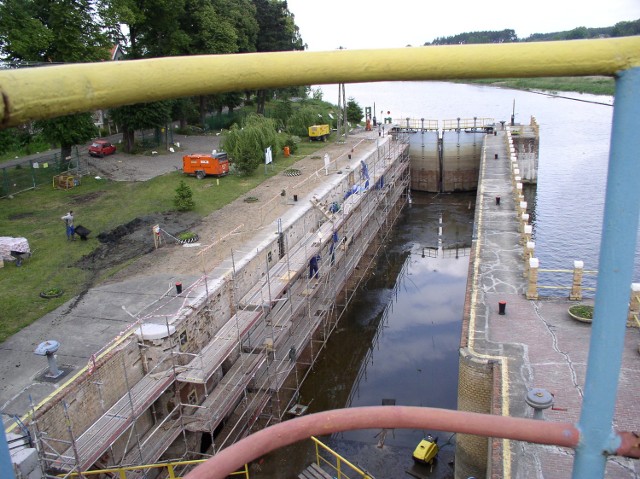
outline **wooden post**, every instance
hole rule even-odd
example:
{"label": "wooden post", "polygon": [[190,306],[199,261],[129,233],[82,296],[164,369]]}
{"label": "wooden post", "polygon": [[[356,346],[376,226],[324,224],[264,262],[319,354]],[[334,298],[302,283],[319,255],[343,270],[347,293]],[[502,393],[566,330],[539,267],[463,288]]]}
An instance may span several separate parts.
{"label": "wooden post", "polygon": [[574,261],[574,270],[573,275],[572,288],[570,294],[569,299],[578,301],[582,300],[582,288],[581,290],[582,282],[584,265],[584,261]]}
{"label": "wooden post", "polygon": [[538,258],[529,258],[529,277],[527,290],[526,294],[526,298],[532,300],[537,300],[538,298],[537,283],[539,264]]}

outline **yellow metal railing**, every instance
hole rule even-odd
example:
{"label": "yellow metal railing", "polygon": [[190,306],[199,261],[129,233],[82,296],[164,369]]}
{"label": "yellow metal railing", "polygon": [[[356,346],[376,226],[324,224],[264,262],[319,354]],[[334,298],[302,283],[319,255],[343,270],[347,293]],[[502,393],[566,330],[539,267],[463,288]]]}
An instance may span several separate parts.
{"label": "yellow metal railing", "polygon": [[31,120],[163,99],[237,91],[305,85],[386,81],[407,81],[552,76],[583,76],[598,75],[613,76],[622,71],[640,65],[640,36],[604,39],[479,45],[456,45],[370,50],[339,50],[324,52],[281,52],[160,58],[154,59],[65,65],[2,71],[0,75],[0,127],[19,125]]}
{"label": "yellow metal railing", "polygon": [[[60,474],[56,477],[67,478],[73,478],[82,477],[89,478],[93,476],[107,475],[105,476],[120,479],[127,479],[127,471],[148,471],[154,469],[166,469],[168,479],[181,479],[182,476],[176,474],[176,469],[182,467],[199,464],[207,461],[203,459],[201,460],[180,461],[168,463],[162,463],[121,467],[105,469],[87,471],[64,474]],[[230,476],[242,476],[246,479],[250,479],[248,466],[246,463],[243,469],[230,474]]]}
{"label": "yellow metal railing", "polygon": [[[538,269],[539,273],[564,273],[573,275],[575,272],[575,270],[565,269],[544,269],[540,268],[542,269]],[[538,284],[537,288],[542,289],[571,290],[573,286],[571,285],[567,286],[559,285],[542,285]],[[596,270],[583,270],[582,274],[597,275],[598,271]],[[588,291],[595,291],[597,288],[581,286],[580,289]]]}
{"label": "yellow metal railing", "polygon": [[[315,437],[311,436],[311,440],[315,443],[316,453],[316,462],[318,466],[325,465],[332,469],[336,475],[336,479],[350,479],[354,478],[373,479],[369,474],[350,462],[334,451]],[[321,455],[321,451],[327,452],[332,460],[326,458]]]}

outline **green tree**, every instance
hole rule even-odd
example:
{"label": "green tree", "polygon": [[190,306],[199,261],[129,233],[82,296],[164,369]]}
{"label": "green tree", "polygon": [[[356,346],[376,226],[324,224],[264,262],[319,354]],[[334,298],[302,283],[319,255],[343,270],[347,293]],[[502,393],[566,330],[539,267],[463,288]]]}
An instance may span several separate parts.
{"label": "green tree", "polygon": [[355,100],[354,98],[349,98],[347,102],[347,121],[353,124],[357,124],[361,122],[364,116],[363,110]]}
{"label": "green tree", "polygon": [[[258,52],[270,52],[281,51],[304,50],[305,46],[299,33],[299,29],[295,24],[294,16],[288,9],[286,1],[276,0],[254,0],[259,28],[256,43],[256,48]],[[269,95],[268,90],[258,90],[257,96],[256,110],[258,114],[264,114],[266,100]]]}
{"label": "green tree", "polygon": [[195,202],[193,199],[193,193],[191,189],[184,181],[185,180],[180,180],[179,186],[175,189],[174,205],[178,211],[187,211],[192,210],[195,206]]}
{"label": "green tree", "polygon": [[43,120],[35,122],[35,127],[41,130],[43,135],[50,144],[60,144],[61,150],[61,159],[63,160],[71,156],[72,146],[79,144],[84,143],[93,138],[98,134],[98,128],[94,125],[91,113],[82,113],[78,114]]}
{"label": "green tree", "polygon": [[276,121],[255,114],[247,117],[242,128],[237,125],[233,125],[231,129],[224,134],[222,145],[223,149],[228,152],[234,163],[238,173],[246,175],[253,173],[258,166],[263,162],[265,149],[271,146],[274,156],[280,149],[276,127]]}
{"label": "green tree", "polygon": [[[97,0],[60,0],[53,2],[49,0],[7,0],[0,3],[0,55],[5,62],[32,63],[63,63],[97,61],[106,59],[111,45],[111,38],[107,32],[112,30],[105,22],[102,16],[102,4]],[[61,144],[61,158],[69,156],[73,145],[85,142],[94,136],[97,131],[91,122],[90,115],[85,113],[62,118],[38,122],[37,127],[42,129],[44,135],[52,144]]]}
{"label": "green tree", "polygon": [[130,105],[117,108],[110,110],[110,116],[121,128],[123,132],[123,140],[125,152],[132,152],[134,147],[135,139],[135,130],[154,129],[164,126],[171,121],[171,115],[173,102],[172,99],[150,103]]}

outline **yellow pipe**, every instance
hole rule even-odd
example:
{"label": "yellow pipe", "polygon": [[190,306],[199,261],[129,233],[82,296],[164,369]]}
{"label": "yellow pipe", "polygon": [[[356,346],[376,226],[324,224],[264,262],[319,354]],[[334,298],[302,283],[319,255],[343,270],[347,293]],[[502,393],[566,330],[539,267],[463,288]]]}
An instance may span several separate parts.
{"label": "yellow pipe", "polygon": [[400,49],[358,50],[339,50],[327,52],[287,52],[179,57],[55,66],[1,71],[0,76],[0,92],[4,100],[0,105],[0,125],[4,127],[18,125],[30,120],[53,117],[78,112],[187,96],[277,87],[320,84],[386,81],[408,81],[512,77],[614,75],[620,71],[640,65],[640,36],[607,39],[499,44],[411,47]]}

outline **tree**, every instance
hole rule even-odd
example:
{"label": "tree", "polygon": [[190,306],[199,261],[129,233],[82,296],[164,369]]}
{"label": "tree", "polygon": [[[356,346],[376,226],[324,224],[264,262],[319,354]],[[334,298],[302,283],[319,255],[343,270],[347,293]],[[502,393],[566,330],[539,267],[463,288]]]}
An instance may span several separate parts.
{"label": "tree", "polygon": [[42,134],[50,144],[60,144],[61,150],[61,159],[64,160],[70,157],[73,145],[84,143],[93,138],[98,134],[98,128],[94,125],[91,113],[82,113],[45,120],[35,121],[35,127],[42,130]]}
{"label": "tree", "polygon": [[[294,16],[288,9],[286,1],[274,0],[254,0],[259,29],[256,44],[256,48],[258,52],[270,52],[281,51],[304,50],[305,46],[299,32],[299,28],[295,25]],[[259,90],[257,93],[257,114],[264,114],[265,103],[268,95],[267,90]]]}
{"label": "tree", "polygon": [[[6,62],[29,63],[63,63],[97,61],[107,58],[111,43],[108,26],[101,18],[101,3],[97,0],[60,0],[53,2],[46,0],[7,0],[0,3],[0,55]],[[61,144],[61,158],[69,157],[73,145],[85,142],[94,136],[97,131],[91,120],[90,114],[84,113],[56,119],[37,122],[37,127],[41,128],[47,140],[54,144]]]}
{"label": "tree", "polygon": [[229,131],[225,132],[222,144],[223,149],[228,152],[230,156],[233,160],[236,168],[240,174],[251,174],[263,160],[265,148],[271,147],[274,153],[279,151],[279,147],[275,121],[255,114],[247,117],[242,129],[237,125],[233,125]]}
{"label": "tree", "polygon": [[361,122],[364,116],[362,108],[359,105],[354,98],[349,98],[347,102],[347,121],[353,124],[357,124]]}
{"label": "tree", "polygon": [[193,193],[191,189],[184,181],[185,180],[180,180],[179,186],[175,190],[176,194],[174,198],[174,205],[178,211],[187,211],[191,210],[195,207],[195,203],[193,199]]}
{"label": "tree", "polygon": [[172,99],[150,103],[130,105],[117,108],[110,110],[110,114],[114,121],[121,127],[123,132],[124,150],[129,153],[133,151],[135,137],[134,136],[135,130],[148,129],[162,127],[171,121],[171,114],[173,102]]}

